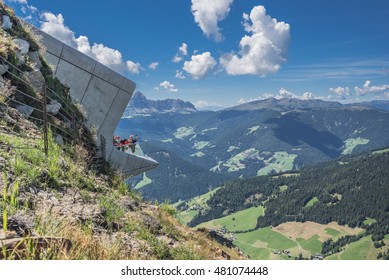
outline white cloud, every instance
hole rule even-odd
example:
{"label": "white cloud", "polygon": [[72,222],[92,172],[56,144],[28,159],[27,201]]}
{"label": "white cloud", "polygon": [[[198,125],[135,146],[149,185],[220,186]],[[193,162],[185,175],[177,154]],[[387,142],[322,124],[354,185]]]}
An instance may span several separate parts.
{"label": "white cloud", "polygon": [[155,69],[159,66],[159,62],[152,62],[149,66],[150,69],[155,70],[157,70]]}
{"label": "white cloud", "polygon": [[282,87],[279,91],[279,96],[278,94],[275,98],[279,99],[284,98],[296,98],[296,95],[294,93],[287,90],[283,88]]}
{"label": "white cloud", "polygon": [[132,74],[139,74],[141,67],[142,66],[138,63],[136,63],[132,61],[128,60],[126,63],[127,67],[127,70]]}
{"label": "white cloud", "polygon": [[262,6],[257,6],[252,9],[250,15],[245,14],[243,15],[245,31],[252,34],[251,36],[245,35],[240,42],[240,49],[239,54],[226,54],[221,57],[220,62],[225,68],[227,73],[233,75],[242,75],[247,74],[263,76],[267,74],[277,72],[280,68],[282,63],[286,62],[286,54],[290,39],[290,25],[282,21],[280,22],[266,14],[266,9]]}
{"label": "white cloud", "polygon": [[11,2],[16,3],[23,4],[27,5],[27,3],[28,5],[27,0],[8,0],[8,2],[9,2],[13,3]]}
{"label": "white cloud", "polygon": [[45,32],[51,35],[61,41],[73,47],[77,48],[77,43],[74,32],[70,30],[67,26],[64,25],[64,19],[62,15],[63,14],[58,14],[57,16],[51,13],[47,12],[46,12],[42,14],[43,21],[44,20],[41,25],[41,29]]}
{"label": "white cloud", "polygon": [[238,104],[241,104],[249,102],[262,100],[271,98],[280,99],[285,99],[283,98],[289,99],[293,98],[295,99],[306,100],[310,100],[317,99],[317,97],[311,92],[305,92],[301,95],[298,95],[284,88],[281,88],[278,93],[279,94],[266,93],[258,97],[249,99],[248,100],[244,98],[243,97],[238,100]]}
{"label": "white cloud", "polygon": [[188,45],[186,43],[182,43],[182,45],[180,46],[178,51],[176,55],[173,57],[172,62],[177,63],[181,62],[184,58],[186,55],[187,57],[188,51],[187,52]]}
{"label": "white cloud", "polygon": [[[98,61],[107,66],[117,67],[118,65],[119,67],[122,65],[123,61],[121,52],[117,50],[107,47],[102,44],[98,44],[94,43],[91,49],[92,57],[93,57]],[[128,67],[128,63],[127,61],[127,65]]]}
{"label": "white cloud", "polygon": [[179,79],[186,79],[186,77],[183,73],[182,71],[176,70],[176,72],[175,77]]}
{"label": "white cloud", "polygon": [[210,52],[204,52],[204,53],[196,55],[191,56],[191,61],[185,61],[182,69],[184,70],[192,76],[192,78],[196,80],[203,79],[215,66],[217,64],[214,58],[212,57]]}
{"label": "white cloud", "polygon": [[346,100],[346,97],[350,102],[351,100],[356,101],[366,100],[381,99],[385,99],[389,98],[389,85],[385,84],[379,85],[372,85],[372,82],[368,79],[361,87],[355,86],[353,91],[348,87],[341,87],[341,86],[334,88],[329,88],[329,91],[333,94],[328,97],[334,100],[334,96],[335,97],[342,100]]}
{"label": "white cloud", "polygon": [[305,100],[309,100],[316,99],[316,98],[312,92],[304,92],[300,99]]}
{"label": "white cloud", "polygon": [[177,92],[178,90],[174,84],[170,83],[170,82],[165,80],[164,82],[160,83],[159,87],[163,88],[171,92]]}
{"label": "white cloud", "polygon": [[38,10],[37,8],[31,5],[28,5],[27,2],[23,3],[22,2],[21,11],[25,14],[32,13],[27,16],[32,18],[32,15],[31,14],[35,14]]}
{"label": "white cloud", "polygon": [[185,56],[188,54],[187,47],[189,46],[185,43],[182,43],[181,47],[179,49],[179,53],[180,53]]}
{"label": "white cloud", "polygon": [[354,89],[357,95],[361,96],[371,94],[378,95],[382,94],[387,96],[389,93],[389,85],[385,85],[371,86],[371,81],[367,80],[364,84],[362,88],[360,88],[356,86]]}
{"label": "white cloud", "polygon": [[205,100],[199,100],[194,103],[194,106],[198,109],[202,110],[207,109],[219,109],[224,108],[226,107],[221,104],[213,102],[209,102]]}
{"label": "white cloud", "polygon": [[45,32],[49,34],[68,45],[89,56],[101,63],[117,71],[122,72],[126,70],[133,74],[138,74],[142,68],[140,64],[130,60],[124,61],[120,51],[110,48],[102,44],[96,43],[90,44],[88,37],[82,35],[76,38],[75,33],[68,27],[64,23],[64,19],[62,14],[55,15],[54,13],[46,12],[41,15],[43,21],[41,24],[41,29]]}
{"label": "white cloud", "polygon": [[350,89],[347,87],[340,87],[340,86],[335,88],[331,88],[328,90],[332,93],[335,93],[339,98],[344,99],[345,99],[347,95],[348,97],[350,94]]}
{"label": "white cloud", "polygon": [[205,35],[209,38],[213,38],[217,42],[223,41],[223,35],[222,35],[218,26],[218,22],[226,18],[230,11],[230,7],[234,0],[211,0],[213,1],[205,0],[192,0],[192,5],[191,10],[194,17],[195,21],[199,26]]}

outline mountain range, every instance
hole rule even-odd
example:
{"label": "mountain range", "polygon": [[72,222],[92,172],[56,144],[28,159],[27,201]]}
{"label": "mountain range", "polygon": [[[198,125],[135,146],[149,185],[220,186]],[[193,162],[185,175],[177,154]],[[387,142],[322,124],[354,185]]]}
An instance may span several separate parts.
{"label": "mountain range", "polygon": [[197,111],[192,103],[183,101],[179,99],[154,100],[150,100],[145,97],[140,91],[134,93],[123,115],[125,117],[131,117],[138,114],[163,113],[169,113],[174,112],[178,113],[193,112]]}
{"label": "mountain range", "polygon": [[[125,135],[129,132],[138,134],[144,152],[158,158],[162,155],[170,154],[170,165],[161,164],[157,169],[147,173],[147,181],[141,176],[132,179],[132,184],[138,188],[146,198],[163,201],[168,200],[173,201],[184,200],[208,191],[223,181],[235,178],[245,178],[296,170],[345,155],[364,151],[389,145],[389,112],[380,108],[385,108],[387,103],[381,102],[354,104],[344,104],[319,100],[277,99],[272,98],[252,102],[214,112],[193,110],[194,106],[182,105],[187,103],[178,100],[174,103],[181,104],[178,108],[164,107],[169,109],[158,111],[148,109],[147,114],[125,115],[119,124],[117,133]],[[189,177],[194,166],[202,170],[197,180],[179,181],[177,175]],[[133,102],[128,106],[138,111],[144,109],[144,103]],[[177,163],[175,169],[171,168],[172,161]],[[170,176],[161,176],[161,172]],[[171,100],[166,102],[172,104]],[[142,97],[139,93],[137,97]]]}

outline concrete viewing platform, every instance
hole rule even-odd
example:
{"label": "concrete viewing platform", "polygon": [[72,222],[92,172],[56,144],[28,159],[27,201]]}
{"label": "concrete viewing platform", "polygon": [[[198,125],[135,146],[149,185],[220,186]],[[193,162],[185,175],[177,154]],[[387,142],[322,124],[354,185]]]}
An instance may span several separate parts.
{"label": "concrete viewing platform", "polygon": [[[42,36],[42,43],[47,48],[45,56],[47,62],[52,69],[54,74],[62,83],[70,88],[70,94],[73,99],[81,103],[87,114],[85,123],[87,127],[97,130],[97,145],[105,147],[105,151],[104,158],[122,173],[125,178],[130,177],[155,168],[158,166],[158,162],[149,157],[142,155],[126,153],[115,148],[112,141],[115,130],[129,101],[131,98],[135,88],[135,83],[132,81],[75,49],[67,45],[38,29],[34,28],[38,34]],[[101,143],[101,139],[106,139],[105,143]]]}

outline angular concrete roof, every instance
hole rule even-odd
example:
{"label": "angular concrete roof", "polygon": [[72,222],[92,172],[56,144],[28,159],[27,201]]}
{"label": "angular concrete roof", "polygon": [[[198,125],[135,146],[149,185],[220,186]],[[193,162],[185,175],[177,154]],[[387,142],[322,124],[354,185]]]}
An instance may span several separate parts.
{"label": "angular concrete roof", "polygon": [[52,68],[55,75],[61,82],[69,87],[72,98],[80,102],[83,106],[87,114],[86,123],[86,127],[97,129],[98,145],[101,145],[100,140],[100,135],[106,139],[105,148],[105,159],[122,172],[124,177],[130,177],[155,168],[158,166],[158,162],[149,157],[125,153],[114,148],[112,141],[114,132],[127,105],[133,94],[136,84],[132,81],[75,49],[63,43],[42,31],[34,28],[43,38],[43,43],[47,48],[45,57],[47,62]]}

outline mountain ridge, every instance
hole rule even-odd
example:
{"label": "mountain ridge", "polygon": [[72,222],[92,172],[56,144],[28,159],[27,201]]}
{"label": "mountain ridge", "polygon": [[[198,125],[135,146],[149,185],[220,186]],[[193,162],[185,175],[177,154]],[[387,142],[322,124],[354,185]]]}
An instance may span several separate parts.
{"label": "mountain ridge", "polygon": [[139,91],[136,91],[133,95],[128,105],[127,106],[123,115],[124,118],[139,114],[162,113],[181,113],[196,112],[197,110],[194,105],[190,102],[177,99],[153,100],[147,99],[147,97]]}

